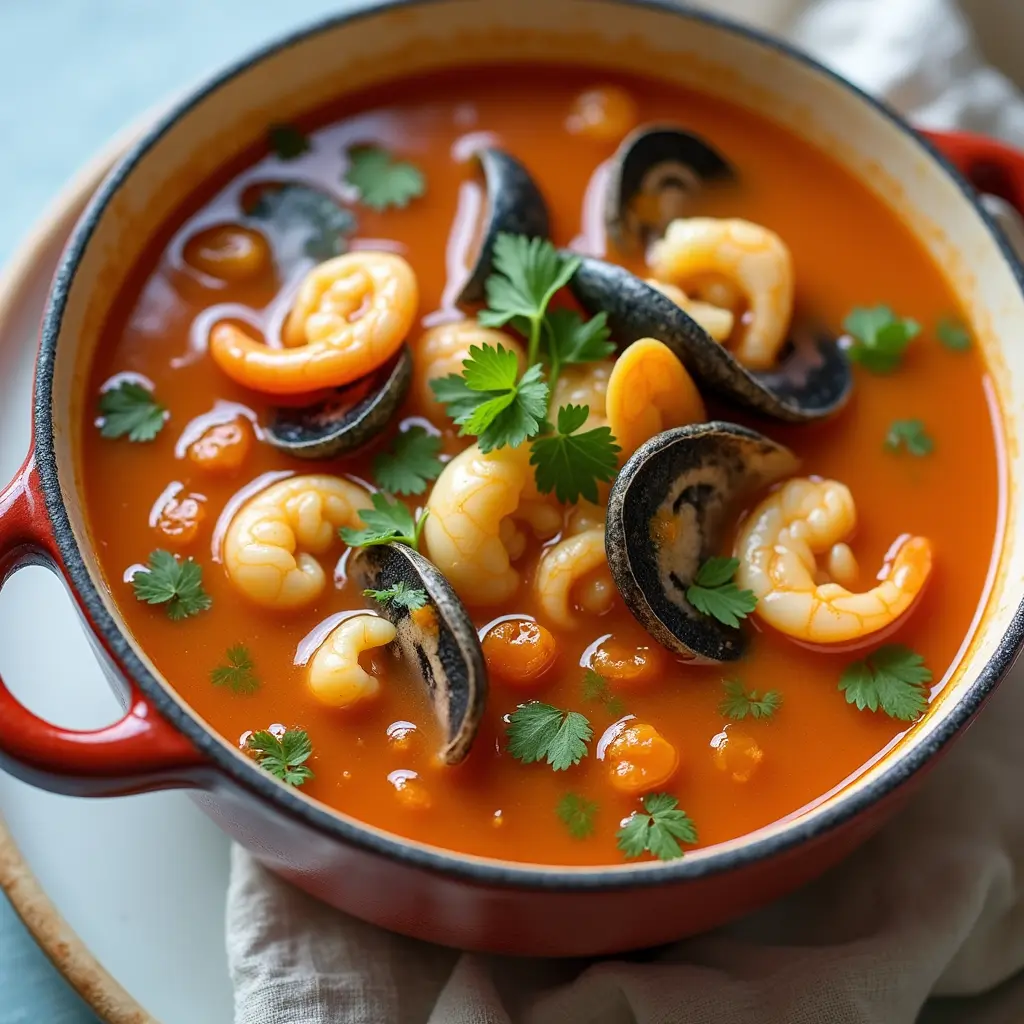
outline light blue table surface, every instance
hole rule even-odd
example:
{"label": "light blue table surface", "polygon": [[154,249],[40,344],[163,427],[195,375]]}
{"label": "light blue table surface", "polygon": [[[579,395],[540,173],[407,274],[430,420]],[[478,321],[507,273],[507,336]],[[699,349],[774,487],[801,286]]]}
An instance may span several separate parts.
{"label": "light blue table surface", "polygon": [[[0,0],[0,262],[6,261],[52,197],[80,165],[122,127],[154,103],[274,35],[348,5],[344,0],[67,0]],[[0,1024],[95,1024],[96,1018],[61,979],[0,894]]]}

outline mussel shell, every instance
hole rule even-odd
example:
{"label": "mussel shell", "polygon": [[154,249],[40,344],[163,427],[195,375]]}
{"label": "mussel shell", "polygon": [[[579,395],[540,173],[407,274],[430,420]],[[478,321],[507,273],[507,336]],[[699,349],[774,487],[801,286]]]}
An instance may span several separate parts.
{"label": "mussel shell", "polygon": [[[607,233],[619,247],[628,252],[650,236],[661,236],[671,220],[685,215],[690,199],[703,185],[734,180],[736,176],[734,169],[719,152],[700,136],[671,125],[643,125],[627,135],[613,156],[605,194],[605,222]],[[650,197],[658,202],[658,222],[646,222],[633,206],[638,195]]]}
{"label": "mussel shell", "polygon": [[716,554],[740,504],[765,486],[794,472],[799,462],[791,451],[754,431],[730,423],[711,422],[675,428],[654,436],[642,445],[623,466],[610,492],[606,522],[606,555],[612,577],[629,610],[657,641],[691,661],[730,662],[742,656],[746,647],[745,633],[698,612],[686,598],[686,592],[704,561]]}
{"label": "mussel shell", "polygon": [[486,666],[477,632],[466,610],[446,579],[431,562],[404,544],[393,543],[354,550],[347,565],[348,576],[361,589],[388,590],[401,580],[407,587],[424,589],[434,616],[413,615],[408,609],[390,603],[376,608],[397,628],[396,644],[405,662],[414,667],[429,693],[433,708],[445,738],[438,755],[444,763],[452,765],[461,762],[467,755],[474,739],[486,704],[488,687]]}
{"label": "mussel shell", "polygon": [[413,370],[413,359],[408,346],[404,344],[394,358],[370,375],[333,391],[329,397],[311,406],[293,408],[285,407],[276,408],[272,419],[265,427],[265,440],[274,447],[293,456],[310,459],[328,459],[354,450],[368,443],[385,430],[399,408],[410,386]]}
{"label": "mussel shell", "polygon": [[593,257],[581,257],[580,265],[569,285],[579,303],[591,313],[606,311],[613,337],[622,348],[643,337],[653,337],[668,345],[699,384],[724,399],[774,419],[796,423],[822,419],[839,412],[851,394],[853,379],[848,359],[833,340],[798,334],[792,339],[778,366],[768,371],[750,371],[739,363],[734,356],[670,299],[625,268]]}
{"label": "mussel shell", "polygon": [[301,181],[259,183],[248,187],[242,201],[249,195],[255,196],[254,201],[246,204],[244,212],[270,236],[276,262],[287,273],[296,265],[309,260],[320,262],[345,253],[348,248],[348,238],[355,229],[356,223],[354,215],[327,192]]}
{"label": "mussel shell", "polygon": [[509,154],[497,148],[487,147],[475,153],[483,171],[487,195],[488,210],[479,250],[468,278],[457,299],[458,304],[482,301],[485,296],[485,281],[492,271],[494,244],[499,232],[544,238],[549,236],[549,213],[543,196],[525,167]]}

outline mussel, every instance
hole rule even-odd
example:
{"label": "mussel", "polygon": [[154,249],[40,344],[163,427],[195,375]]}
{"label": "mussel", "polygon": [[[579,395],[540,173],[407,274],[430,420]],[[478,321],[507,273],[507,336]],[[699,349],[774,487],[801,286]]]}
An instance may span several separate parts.
{"label": "mussel", "polygon": [[704,561],[720,552],[720,544],[740,504],[759,490],[793,472],[799,463],[791,451],[754,431],[725,422],[709,422],[670,429],[649,439],[626,461],[611,490],[606,517],[606,556],[613,579],[631,613],[658,642],[691,661],[730,662],[742,657],[747,643],[743,632],[698,612],[687,599],[687,591]]}
{"label": "mussel", "polygon": [[427,689],[444,738],[438,757],[446,764],[457,764],[466,757],[476,734],[487,700],[487,673],[479,638],[467,612],[447,580],[431,562],[403,543],[392,543],[356,549],[348,561],[348,576],[360,589],[389,590],[401,582],[408,588],[424,590],[426,604],[416,612],[392,602],[377,607],[397,628],[396,644],[405,663],[414,667]]}
{"label": "mussel", "polygon": [[701,137],[673,125],[643,125],[626,136],[613,156],[606,190],[604,215],[607,234],[622,251],[633,251],[653,237],[660,237],[672,219],[685,215],[695,193],[707,185],[735,180],[735,171],[723,156]]}
{"label": "mussel", "polygon": [[271,239],[276,261],[285,272],[290,271],[300,260],[309,259],[320,262],[345,253],[348,247],[347,237],[356,229],[355,216],[324,191],[301,182],[268,182],[249,186],[242,197],[243,209],[247,216],[258,222]]}
{"label": "mussel", "polygon": [[408,345],[403,345],[392,359],[371,374],[332,392],[326,399],[306,407],[282,407],[275,409],[272,420],[265,426],[265,440],[275,448],[298,457],[310,459],[326,459],[352,451],[366,444],[384,431],[402,403],[412,381],[413,361]]}
{"label": "mussel", "polygon": [[580,266],[569,285],[579,303],[591,313],[605,311],[614,337],[622,348],[643,337],[654,337],[669,346],[699,384],[727,400],[774,419],[797,423],[821,419],[837,413],[849,398],[853,380],[849,362],[834,340],[807,332],[795,331],[777,367],[764,371],[750,371],[669,298],[625,268],[593,257],[581,257]]}
{"label": "mussel", "polygon": [[481,301],[485,296],[484,284],[491,272],[494,246],[497,235],[502,232],[535,237],[547,238],[549,234],[549,214],[544,198],[525,167],[509,154],[497,148],[489,147],[479,150],[475,155],[483,172],[487,196],[487,217],[481,232],[480,246],[468,278],[456,300],[460,304]]}

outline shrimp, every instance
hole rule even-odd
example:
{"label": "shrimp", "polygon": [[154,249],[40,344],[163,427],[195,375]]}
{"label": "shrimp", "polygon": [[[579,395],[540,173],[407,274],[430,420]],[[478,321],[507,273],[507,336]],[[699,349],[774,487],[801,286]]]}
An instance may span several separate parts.
{"label": "shrimp", "polygon": [[614,364],[610,359],[582,364],[571,364],[562,370],[555,384],[553,407],[558,408],[568,404],[589,406],[587,426],[592,427],[604,425],[606,421],[606,402],[608,385]]}
{"label": "shrimp", "polygon": [[271,347],[254,339],[232,323],[220,321],[210,332],[210,354],[221,370],[238,383],[260,392],[278,395],[300,394],[347,384],[374,371],[394,355],[405,340],[415,317],[419,301],[416,275],[408,263],[399,256],[386,252],[358,251],[336,257],[314,267],[304,279],[282,331],[283,348]]}
{"label": "shrimp", "polygon": [[853,592],[834,582],[817,583],[816,555],[840,549],[830,561],[849,572],[856,567],[846,556],[841,541],[852,532],[856,522],[855,504],[848,487],[835,481],[795,478],[765,499],[743,524],[735,546],[740,563],[736,578],[739,588],[752,590],[758,601],[756,613],[776,629],[796,639],[819,644],[834,644],[864,639],[892,625],[911,608],[926,583],[932,567],[932,545],[926,537],[904,538],[883,570],[878,585],[864,592]]}
{"label": "shrimp", "polygon": [[787,336],[794,301],[794,273],[789,249],[778,235],[764,227],[744,220],[698,217],[677,219],[669,225],[663,238],[653,244],[648,262],[657,280],[683,286],[696,279],[722,277],[739,287],[749,306],[749,318],[735,347],[736,360],[751,369],[767,369],[774,364]]}
{"label": "shrimp", "polygon": [[496,605],[512,598],[519,586],[520,574],[512,564],[511,546],[518,558],[525,547],[525,539],[520,545],[517,524],[503,525],[510,519],[525,521],[539,538],[555,535],[562,525],[562,511],[537,493],[530,461],[529,447],[503,448],[484,454],[475,443],[450,461],[441,472],[428,499],[423,535],[428,555],[467,604]]}
{"label": "shrimp", "polygon": [[606,409],[608,424],[622,450],[619,457],[622,463],[643,443],[656,434],[673,427],[705,421],[706,413],[700,393],[686,369],[672,351],[661,342],[651,338],[643,338],[631,344],[615,362],[607,384]]}
{"label": "shrimp", "polygon": [[380,691],[378,677],[365,670],[359,662],[360,654],[390,644],[397,635],[396,627],[388,620],[372,614],[358,614],[344,620],[330,633],[311,660],[307,677],[309,687],[315,697],[321,702],[335,708],[347,708],[373,697]]}
{"label": "shrimp", "polygon": [[279,610],[295,609],[310,604],[321,594],[326,583],[325,572],[314,556],[324,554],[335,540],[340,527],[361,527],[359,512],[371,506],[370,493],[356,484],[329,475],[305,475],[292,477],[271,485],[248,500],[233,517],[226,531],[223,549],[224,564],[229,578],[238,591],[256,604]]}
{"label": "shrimp", "polygon": [[573,594],[582,580],[594,573],[594,578],[579,592],[578,603],[583,610],[592,614],[603,614],[609,610],[614,598],[614,586],[607,566],[604,527],[588,529],[563,539],[545,550],[538,564],[533,583],[534,591],[541,607],[548,617],[562,627],[571,628],[577,624]]}
{"label": "shrimp", "polygon": [[706,301],[692,298],[678,286],[649,277],[645,282],[660,292],[682,309],[690,318],[694,320],[716,341],[725,342],[731,334],[736,320],[732,310]]}
{"label": "shrimp", "polygon": [[438,325],[426,331],[415,344],[413,390],[425,415],[439,426],[448,422],[445,410],[435,397],[430,385],[433,380],[453,374],[461,375],[464,361],[469,358],[470,347],[488,345],[495,347],[500,346],[515,352],[521,372],[525,364],[525,354],[519,342],[504,333],[482,327],[473,319]]}

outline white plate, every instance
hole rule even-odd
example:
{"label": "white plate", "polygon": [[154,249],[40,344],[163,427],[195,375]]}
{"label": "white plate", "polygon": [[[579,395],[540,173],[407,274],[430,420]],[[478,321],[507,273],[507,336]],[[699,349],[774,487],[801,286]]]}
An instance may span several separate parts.
{"label": "white plate", "polygon": [[[224,943],[224,911],[228,866],[228,841],[182,793],[164,793],[108,800],[73,799],[41,792],[0,773],[0,876],[14,904],[50,957],[100,1014],[113,1021],[139,1021],[143,1011],[165,1024],[224,1024],[232,1019],[232,999]],[[98,728],[123,715],[85,639],[83,628],[62,583],[45,569],[32,567],[15,574],[0,593],[0,672],[16,696],[40,716],[69,727]],[[38,326],[50,278],[71,224],[109,158],[107,154],[84,171],[51,208],[0,282],[0,485],[10,479],[27,451],[30,434],[31,382]],[[3,819],[26,864],[3,841]],[[80,942],[62,926],[61,915]]]}

